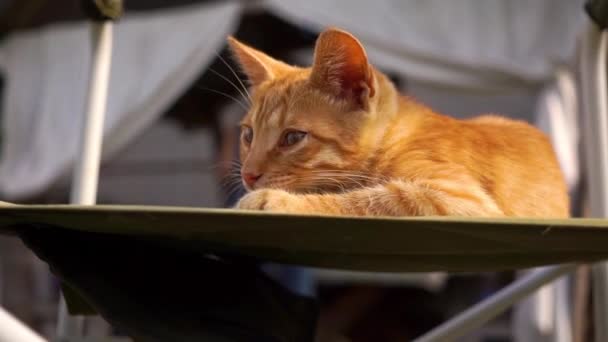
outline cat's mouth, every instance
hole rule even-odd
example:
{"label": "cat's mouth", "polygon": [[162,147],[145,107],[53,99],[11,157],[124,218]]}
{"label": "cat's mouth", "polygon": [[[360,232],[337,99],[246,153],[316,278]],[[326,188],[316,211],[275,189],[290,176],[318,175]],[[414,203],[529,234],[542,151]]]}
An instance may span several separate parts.
{"label": "cat's mouth", "polygon": [[247,191],[252,191],[262,189],[271,188],[276,189],[289,190],[290,186],[293,182],[293,178],[291,174],[283,175],[265,174],[261,175],[253,181],[249,180],[249,181],[242,177],[242,183],[244,187]]}
{"label": "cat's mouth", "polygon": [[255,185],[256,184],[248,185],[246,181],[242,179],[241,181],[242,185],[247,192],[250,192],[256,190]]}
{"label": "cat's mouth", "polygon": [[256,190],[268,188],[280,188],[276,186],[274,186],[269,182],[267,180],[265,176],[262,176],[254,182],[249,182],[242,178],[242,183],[244,188],[249,192]]}

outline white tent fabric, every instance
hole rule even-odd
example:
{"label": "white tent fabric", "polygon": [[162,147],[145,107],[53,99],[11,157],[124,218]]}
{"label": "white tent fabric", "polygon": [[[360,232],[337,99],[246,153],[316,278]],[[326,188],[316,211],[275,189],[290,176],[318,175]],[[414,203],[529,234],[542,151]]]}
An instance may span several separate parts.
{"label": "white tent fabric", "polygon": [[[38,193],[67,172],[75,157],[82,127],[91,61],[89,24],[83,22],[57,25],[34,31],[18,33],[8,38],[0,47],[0,68],[7,78],[2,114],[2,145],[0,165],[0,194],[7,200],[15,200]],[[220,3],[160,11],[150,14],[131,15],[116,24],[114,49],[107,111],[104,130],[103,156],[106,158],[122,147],[162,114],[173,101],[188,87],[222,47],[226,36],[234,31],[240,17],[241,6],[237,3]]]}
{"label": "white tent fabric", "polygon": [[[556,65],[568,60],[574,51],[577,33],[583,21],[582,0],[512,0],[460,0],[448,2],[437,0],[387,0],[369,1],[333,0],[265,0],[260,5],[290,20],[314,30],[333,25],[349,30],[361,38],[373,62],[379,66],[421,81],[477,91],[501,90],[531,86],[537,88],[552,77]],[[0,193],[8,200],[15,200],[39,192],[68,171],[75,154],[83,113],[90,62],[88,24],[79,23],[54,26],[33,32],[19,33],[4,41],[0,48],[0,66],[8,78],[2,111],[3,143],[0,164]],[[127,16],[117,27],[104,141],[104,159],[123,146],[162,113],[214,56],[228,34],[233,32],[244,6],[238,2],[221,2],[214,4],[167,10],[152,14]]]}
{"label": "white tent fabric", "polygon": [[552,77],[555,63],[570,60],[574,52],[576,40],[585,18],[582,9],[584,0],[456,0],[452,1],[436,0],[389,0],[369,1],[333,0],[267,0],[267,6],[277,13],[295,22],[316,30],[329,26],[336,26],[352,32],[364,43],[371,59],[377,66],[399,72],[418,80],[462,88],[472,88],[476,90],[500,89],[530,85],[537,85]]}
{"label": "white tent fabric", "polygon": [[566,179],[568,187],[571,191],[577,186],[580,175],[579,150],[579,124],[580,118],[578,109],[579,105],[577,93],[575,77],[571,71],[563,67],[556,69],[555,81],[543,89],[539,97],[536,112],[537,116],[536,125],[549,136],[558,156],[559,162]]}

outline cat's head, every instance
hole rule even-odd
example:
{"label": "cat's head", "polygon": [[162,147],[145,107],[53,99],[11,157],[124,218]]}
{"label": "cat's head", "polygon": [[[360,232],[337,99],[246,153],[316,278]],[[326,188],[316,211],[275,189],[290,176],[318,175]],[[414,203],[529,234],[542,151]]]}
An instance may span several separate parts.
{"label": "cat's head", "polygon": [[306,68],[290,66],[230,37],[228,43],[251,84],[251,107],[241,123],[240,156],[242,165],[241,174],[244,184],[248,190],[271,187],[298,192],[310,192],[336,190],[365,182],[360,171],[369,149],[374,145],[378,135],[374,130],[374,123],[377,119],[379,108],[379,88],[386,87],[387,80],[369,64],[364,48],[354,36],[339,29],[328,29],[321,34],[316,42],[313,66]]}

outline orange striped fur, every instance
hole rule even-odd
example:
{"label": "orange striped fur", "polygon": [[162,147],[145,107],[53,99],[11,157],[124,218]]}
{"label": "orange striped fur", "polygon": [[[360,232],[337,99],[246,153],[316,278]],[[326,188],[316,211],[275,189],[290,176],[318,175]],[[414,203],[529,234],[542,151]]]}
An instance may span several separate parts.
{"label": "orange striped fur", "polygon": [[448,215],[491,217],[508,216],[531,217],[568,217],[569,203],[565,182],[548,139],[538,130],[525,123],[490,115],[468,120],[459,120],[442,115],[411,99],[400,95],[388,78],[369,64],[364,48],[352,34],[336,29],[327,29],[317,40],[313,67],[304,68],[287,65],[229,37],[229,44],[252,85],[252,105],[242,122],[241,157],[243,178],[249,191],[238,203],[237,208],[294,213],[389,216]]}

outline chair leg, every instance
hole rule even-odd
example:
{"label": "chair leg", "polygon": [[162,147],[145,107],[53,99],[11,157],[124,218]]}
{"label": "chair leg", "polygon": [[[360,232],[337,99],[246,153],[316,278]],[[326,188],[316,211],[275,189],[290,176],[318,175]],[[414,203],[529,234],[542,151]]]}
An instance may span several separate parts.
{"label": "chair leg", "polygon": [[462,313],[442,324],[428,333],[413,341],[417,342],[453,341],[479,327],[513,305],[515,303],[529,295],[544,285],[549,283],[556,279],[573,271],[576,267],[572,265],[561,265],[543,268],[534,273],[528,274],[502,289],[497,293],[491,297],[473,306]]}
{"label": "chair leg", "polygon": [[[102,139],[110,72],[112,51],[113,25],[111,21],[93,22],[93,64],[88,96],[88,105],[83,127],[79,157],[76,163],[76,167],[72,186],[71,203],[83,205],[93,205],[96,201],[98,181],[99,166],[101,155]],[[63,296],[60,300],[57,334],[60,339],[64,339],[70,336],[81,336],[84,331],[84,317],[69,317]]]}

